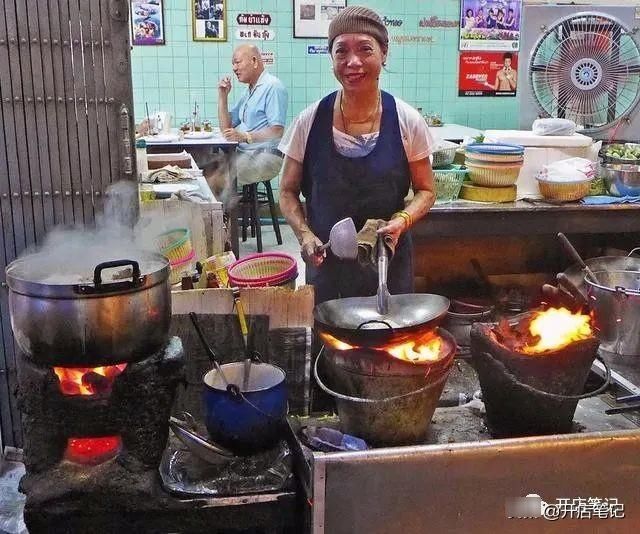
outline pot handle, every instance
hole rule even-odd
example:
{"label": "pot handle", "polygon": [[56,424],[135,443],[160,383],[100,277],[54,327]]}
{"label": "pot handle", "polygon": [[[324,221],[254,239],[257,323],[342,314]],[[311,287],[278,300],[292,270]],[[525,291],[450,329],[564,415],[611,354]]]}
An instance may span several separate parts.
{"label": "pot handle", "polygon": [[606,376],[603,384],[593,391],[578,395],[564,395],[547,392],[536,388],[519,380],[511,373],[509,371],[503,363],[487,353],[483,353],[485,357],[491,359],[494,363],[499,365],[508,376],[521,387],[529,392],[558,400],[580,400],[596,396],[604,392],[611,385],[611,369],[604,360],[597,354],[596,359],[600,361],[605,368]]}
{"label": "pot handle", "polygon": [[315,379],[319,387],[326,393],[333,397],[343,400],[364,404],[374,404],[391,402],[409,398],[427,391],[439,385],[448,378],[450,368],[439,378],[435,381],[431,382],[420,388],[403,394],[376,399],[357,397],[342,394],[334,391],[325,384],[320,377],[318,369],[318,362],[324,355],[324,345],[320,350],[314,364],[313,370]]}
{"label": "pot handle", "polygon": [[640,247],[634,247],[627,255],[627,257],[630,257],[635,253],[639,251],[640,251]]}
{"label": "pot handle", "polygon": [[[95,286],[80,286],[81,293],[105,293],[113,291],[132,289],[138,287],[143,284],[143,280],[140,271],[139,263],[135,260],[124,259],[104,262],[99,264],[95,267],[93,281]],[[106,269],[117,267],[123,267],[126,266],[131,266],[132,269],[131,280],[104,284],[102,280],[102,271]]]}

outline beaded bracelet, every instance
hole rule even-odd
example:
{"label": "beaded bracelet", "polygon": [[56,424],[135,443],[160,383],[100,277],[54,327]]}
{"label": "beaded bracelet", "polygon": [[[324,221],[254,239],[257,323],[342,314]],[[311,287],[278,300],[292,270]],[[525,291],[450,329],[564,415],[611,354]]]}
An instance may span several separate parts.
{"label": "beaded bracelet", "polygon": [[413,222],[412,216],[407,212],[407,211],[404,210],[397,212],[392,215],[392,218],[400,217],[401,218],[405,221],[407,229],[411,227]]}

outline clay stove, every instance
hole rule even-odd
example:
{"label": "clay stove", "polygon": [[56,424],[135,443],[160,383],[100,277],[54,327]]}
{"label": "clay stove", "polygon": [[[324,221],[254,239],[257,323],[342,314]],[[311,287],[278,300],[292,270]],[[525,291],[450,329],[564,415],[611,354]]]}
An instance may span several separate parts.
{"label": "clay stove", "polygon": [[30,532],[51,532],[49,519],[69,510],[83,509],[87,512],[86,532],[100,527],[92,522],[91,515],[103,512],[123,513],[139,505],[140,498],[149,496],[157,486],[157,471],[168,436],[168,421],[176,387],[183,375],[182,344],[179,338],[173,337],[160,349],[142,359],[90,368],[91,357],[87,355],[85,367],[73,367],[37,364],[22,352],[18,357],[19,403],[22,415],[25,463],[27,472],[21,483],[21,490],[26,494],[25,521]]}

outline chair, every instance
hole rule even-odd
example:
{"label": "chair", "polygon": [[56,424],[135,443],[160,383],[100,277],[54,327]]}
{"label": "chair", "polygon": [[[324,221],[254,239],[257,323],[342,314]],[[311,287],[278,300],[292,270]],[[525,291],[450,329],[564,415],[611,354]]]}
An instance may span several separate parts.
{"label": "chair", "polygon": [[[250,227],[251,237],[256,237],[257,251],[263,252],[261,226],[259,211],[260,206],[268,203],[272,222],[278,245],[283,243],[277,215],[271,182],[271,179],[251,184],[242,186],[242,193],[240,201],[242,212],[242,221],[241,225],[242,237],[243,242],[247,240],[247,228]],[[259,191],[259,185],[264,185],[265,191]]]}

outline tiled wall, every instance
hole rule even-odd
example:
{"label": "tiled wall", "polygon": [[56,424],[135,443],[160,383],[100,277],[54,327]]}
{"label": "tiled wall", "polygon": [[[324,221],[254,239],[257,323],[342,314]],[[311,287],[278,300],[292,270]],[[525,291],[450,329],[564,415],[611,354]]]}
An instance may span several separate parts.
{"label": "tiled wall", "polygon": [[[191,38],[191,0],[165,0],[165,46],[135,46],[132,51],[133,82],[136,119],[144,118],[146,102],[152,112],[159,109],[170,111],[179,122],[188,118],[195,99],[199,103],[202,117],[217,121],[217,82],[221,76],[231,74],[231,59],[233,48],[239,44],[249,42],[235,40],[237,13],[269,13],[273,19],[269,28],[276,33],[273,41],[251,41],[264,51],[273,52],[275,59],[274,65],[268,68],[289,88],[289,121],[307,105],[336,88],[337,84],[331,71],[329,55],[307,55],[307,45],[327,44],[325,40],[293,38],[293,0],[226,0],[228,40],[224,42],[194,42]],[[419,21],[433,17],[447,21],[458,21],[460,0],[349,0],[348,4],[367,5],[389,19],[402,21],[402,26],[388,26],[391,41],[387,69],[381,80],[382,88],[424,111],[439,112],[445,122],[459,123],[479,128],[517,128],[518,98],[472,97],[462,98],[457,96],[458,50],[458,28],[419,27]],[[246,87],[236,81],[231,96],[231,101]]]}

